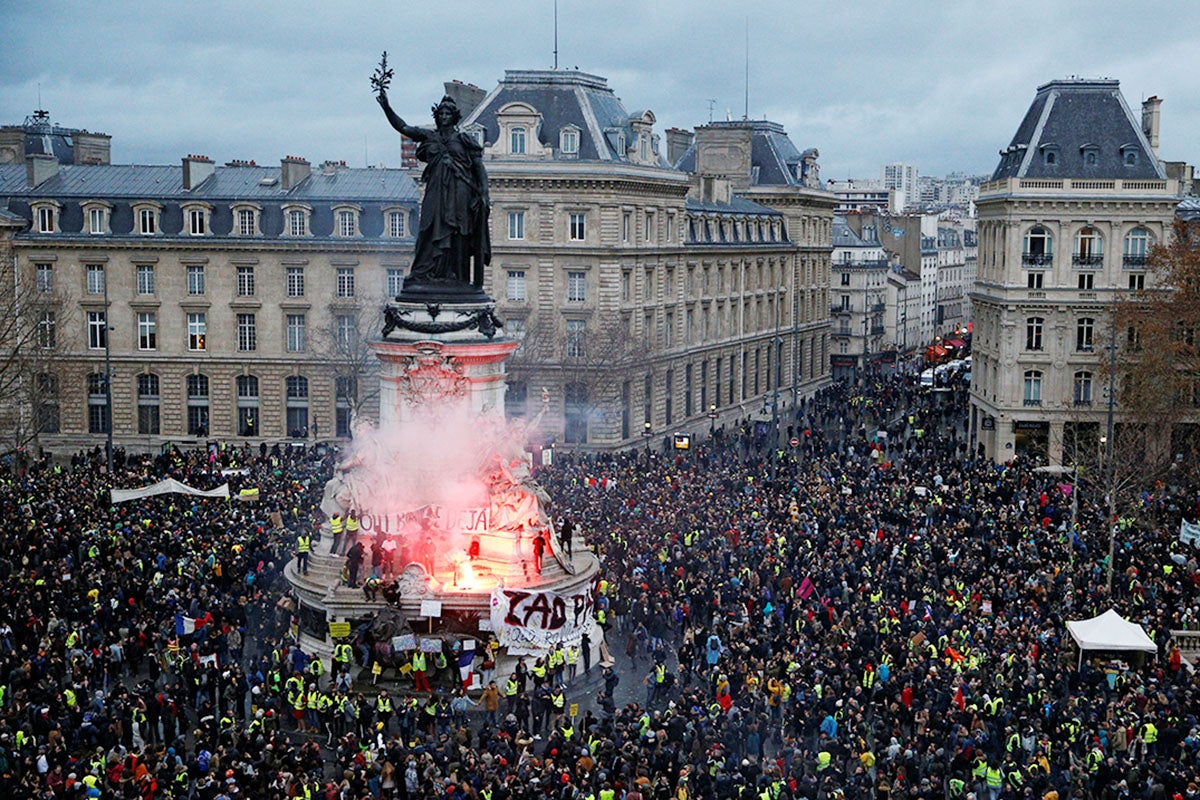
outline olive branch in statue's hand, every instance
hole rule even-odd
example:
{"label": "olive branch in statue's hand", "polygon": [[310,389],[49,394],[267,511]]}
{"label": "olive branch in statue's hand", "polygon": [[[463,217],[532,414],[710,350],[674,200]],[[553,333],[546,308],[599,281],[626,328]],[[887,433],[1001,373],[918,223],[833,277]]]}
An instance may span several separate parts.
{"label": "olive branch in statue's hand", "polygon": [[378,97],[385,98],[387,90],[394,75],[394,71],[388,67],[387,52],[384,51],[379,64],[370,78],[371,84]]}

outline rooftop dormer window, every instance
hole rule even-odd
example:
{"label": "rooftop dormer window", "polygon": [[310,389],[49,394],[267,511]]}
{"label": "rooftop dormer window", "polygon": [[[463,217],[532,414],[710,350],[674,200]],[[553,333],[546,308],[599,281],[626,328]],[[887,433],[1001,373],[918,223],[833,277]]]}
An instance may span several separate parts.
{"label": "rooftop dormer window", "polygon": [[1139,147],[1135,144],[1124,144],[1120,149],[1123,165],[1129,167],[1137,166],[1139,162]]}
{"label": "rooftop dormer window", "polygon": [[570,156],[577,155],[579,151],[580,133],[579,129],[574,126],[566,126],[560,132],[560,150],[562,154]]}
{"label": "rooftop dormer window", "polygon": [[1060,163],[1059,149],[1057,145],[1047,144],[1040,148],[1042,154],[1043,164],[1047,166],[1056,166]]}
{"label": "rooftop dormer window", "polygon": [[1084,144],[1080,149],[1084,166],[1096,166],[1099,162],[1099,147],[1093,144]]}
{"label": "rooftop dormer window", "polygon": [[523,155],[526,151],[526,128],[518,126],[510,129],[510,153],[514,155]]}

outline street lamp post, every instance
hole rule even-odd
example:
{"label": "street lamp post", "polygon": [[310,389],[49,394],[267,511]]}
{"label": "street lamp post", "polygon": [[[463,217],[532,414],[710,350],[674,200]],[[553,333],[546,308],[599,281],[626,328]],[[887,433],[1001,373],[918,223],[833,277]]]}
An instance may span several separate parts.
{"label": "street lamp post", "polygon": [[642,434],[646,443],[646,451],[649,456],[650,453],[650,445],[653,434],[651,424],[649,421],[645,421]]}
{"label": "street lamp post", "polygon": [[1106,587],[1107,593],[1111,598],[1114,569],[1116,526],[1114,518],[1115,507],[1113,449],[1116,355],[1115,340],[1108,346],[1110,353],[1108,397],[1107,402],[1106,434],[1102,441],[1104,446],[1106,497],[1106,523],[1109,529],[1109,540]]}
{"label": "street lamp post", "polygon": [[715,423],[718,417],[716,403],[710,405],[708,416],[710,420],[710,438],[715,435]]}
{"label": "street lamp post", "polygon": [[111,383],[113,378],[111,365],[110,334],[112,329],[109,318],[110,311],[108,293],[107,269],[105,268],[103,273],[104,305],[104,325],[105,373],[104,377],[106,412],[106,460],[107,472],[111,477],[114,467],[113,438],[113,428],[114,418],[112,404],[112,392]]}

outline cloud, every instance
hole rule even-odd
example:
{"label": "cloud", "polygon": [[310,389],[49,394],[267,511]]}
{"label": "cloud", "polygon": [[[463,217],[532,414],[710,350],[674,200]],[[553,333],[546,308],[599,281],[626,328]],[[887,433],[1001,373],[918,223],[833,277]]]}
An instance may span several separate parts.
{"label": "cloud", "polygon": [[[915,162],[924,174],[991,171],[1040,83],[1070,74],[1118,77],[1133,107],[1147,94],[1163,96],[1162,154],[1171,159],[1192,160],[1190,132],[1200,128],[1200,91],[1187,76],[1199,43],[1200,5],[1177,6],[1163,25],[1115,0],[1040,2],[1021,0],[991,6],[934,2],[809,2],[730,0],[614,0],[601,4],[559,0],[559,65],[606,76],[629,110],[650,108],[661,127],[693,127],[708,120],[710,99],[717,119],[743,116],[748,87],[750,117],[782,121],[799,147],[818,146],[825,176],[875,177],[884,162]],[[119,0],[84,5],[48,0],[6,10],[6,46],[0,56],[0,123],[18,123],[41,102],[59,124],[111,133],[117,161],[172,164],[188,152],[271,163],[288,154],[394,166],[399,162],[398,144],[373,103],[367,79],[382,50],[388,50],[397,74],[392,93],[394,107],[423,124],[446,79],[461,79],[491,90],[505,70],[553,66],[553,0],[511,0],[502,4],[445,0],[437,4],[403,5],[377,0],[348,5],[274,0],[246,3],[217,0],[200,10]]]}

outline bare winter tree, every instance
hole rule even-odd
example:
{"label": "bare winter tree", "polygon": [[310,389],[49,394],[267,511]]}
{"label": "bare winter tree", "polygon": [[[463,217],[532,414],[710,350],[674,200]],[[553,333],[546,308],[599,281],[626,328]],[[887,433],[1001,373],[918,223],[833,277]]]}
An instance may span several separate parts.
{"label": "bare winter tree", "polygon": [[379,388],[378,384],[379,362],[367,342],[378,337],[383,327],[382,301],[357,300],[351,305],[336,305],[329,308],[329,324],[318,329],[314,350],[316,355],[331,366],[335,379],[335,401],[339,422],[334,432],[348,433],[350,420],[360,417],[377,401]]}
{"label": "bare winter tree", "polygon": [[59,423],[58,403],[63,367],[63,349],[59,332],[72,322],[72,306],[66,293],[42,277],[17,272],[13,259],[4,259],[0,266],[0,358],[0,457],[21,456],[38,448],[40,433],[57,433]]}

